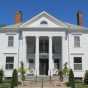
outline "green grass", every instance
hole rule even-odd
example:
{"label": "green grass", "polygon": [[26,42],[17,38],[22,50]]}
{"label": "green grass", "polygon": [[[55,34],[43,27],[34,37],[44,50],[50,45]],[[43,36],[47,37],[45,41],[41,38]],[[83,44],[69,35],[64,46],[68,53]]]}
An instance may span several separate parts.
{"label": "green grass", "polygon": [[[0,88],[10,88],[11,82],[11,80],[4,80],[3,83],[0,83]],[[22,85],[20,84],[22,83],[18,82],[19,85]]]}
{"label": "green grass", "polygon": [[2,82],[4,83],[0,83],[0,88],[10,88],[10,81],[5,80],[5,81]]}
{"label": "green grass", "polygon": [[10,88],[10,84],[8,83],[0,83],[0,88]]}
{"label": "green grass", "polygon": [[88,85],[86,85],[83,83],[76,83],[75,86],[76,84],[76,88],[88,88]]}
{"label": "green grass", "polygon": [[[75,80],[75,88],[88,88],[88,85],[85,84],[81,81],[83,80]],[[69,83],[67,81],[66,85],[69,86]]]}

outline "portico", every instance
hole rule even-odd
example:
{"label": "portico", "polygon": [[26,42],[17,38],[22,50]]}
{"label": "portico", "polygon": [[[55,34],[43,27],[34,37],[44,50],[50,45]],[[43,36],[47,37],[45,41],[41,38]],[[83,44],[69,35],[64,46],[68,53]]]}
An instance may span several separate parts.
{"label": "portico", "polygon": [[37,76],[42,75],[51,75],[55,74],[55,70],[63,68],[62,67],[62,36],[25,36],[26,50],[25,54],[26,56],[26,64],[28,65],[26,65],[29,70],[29,75],[30,73],[31,75],[30,70],[32,70],[34,75],[39,75]]}

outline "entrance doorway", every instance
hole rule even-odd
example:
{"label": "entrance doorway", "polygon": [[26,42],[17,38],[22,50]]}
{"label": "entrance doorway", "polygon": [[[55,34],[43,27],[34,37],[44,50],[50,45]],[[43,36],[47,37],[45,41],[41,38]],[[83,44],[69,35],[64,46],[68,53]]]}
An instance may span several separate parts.
{"label": "entrance doorway", "polygon": [[49,68],[48,63],[49,62],[48,59],[40,59],[39,62],[40,63],[39,66],[40,75],[48,75],[48,66]]}

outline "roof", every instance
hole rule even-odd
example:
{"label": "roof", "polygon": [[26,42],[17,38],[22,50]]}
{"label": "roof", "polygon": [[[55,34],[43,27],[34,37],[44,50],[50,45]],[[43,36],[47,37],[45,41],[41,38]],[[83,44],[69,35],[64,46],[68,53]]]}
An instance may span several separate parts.
{"label": "roof", "polygon": [[[52,22],[56,24],[57,26],[56,27],[58,28],[60,26],[64,28],[68,28],[66,29],[70,28],[71,30],[75,30],[79,29],[88,30],[88,28],[81,26],[73,24],[72,24],[65,22],[62,21],[56,18],[50,14],[44,11],[42,12],[37,15],[33,17],[29,20],[25,22],[17,24],[9,25],[4,26],[2,27],[1,25],[0,29],[2,30],[6,28],[8,29],[12,29],[11,30],[15,28],[15,29],[22,28],[26,28],[27,23],[28,24],[31,24],[42,17],[44,17],[48,19]],[[29,28],[31,27],[29,26],[28,26]]]}

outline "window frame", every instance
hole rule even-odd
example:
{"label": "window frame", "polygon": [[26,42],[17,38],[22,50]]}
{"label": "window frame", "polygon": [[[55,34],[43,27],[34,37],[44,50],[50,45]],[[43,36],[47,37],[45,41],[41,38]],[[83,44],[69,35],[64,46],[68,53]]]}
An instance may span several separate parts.
{"label": "window frame", "polygon": [[78,35],[74,36],[74,47],[76,48],[80,48],[80,36],[76,36]]}
{"label": "window frame", "polygon": [[40,22],[40,25],[48,25],[48,22],[44,20]]}
{"label": "window frame", "polygon": [[[14,36],[10,35],[12,36],[8,36],[8,47],[14,47]],[[11,38],[12,38],[12,39],[11,40]]]}
{"label": "window frame", "polygon": [[[13,70],[14,68],[14,56],[6,56],[6,60],[5,69],[8,70]],[[9,58],[10,58],[8,62],[7,59]],[[12,62],[11,59],[11,58],[13,58]],[[11,66],[12,64],[12,68]]]}
{"label": "window frame", "polygon": [[[75,57],[73,58],[74,66],[74,70],[77,71],[82,71],[83,68],[82,67],[82,57]],[[79,62],[75,62],[75,60],[76,58],[81,59],[81,63],[79,60]],[[81,67],[80,66],[81,69],[75,68],[75,64],[77,68],[77,65],[80,65]]]}

